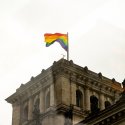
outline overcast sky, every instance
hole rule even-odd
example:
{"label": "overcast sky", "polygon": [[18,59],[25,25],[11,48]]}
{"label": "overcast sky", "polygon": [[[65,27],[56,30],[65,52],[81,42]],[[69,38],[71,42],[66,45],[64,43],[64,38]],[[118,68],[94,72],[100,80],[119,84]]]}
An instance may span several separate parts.
{"label": "overcast sky", "polygon": [[14,93],[21,83],[25,83],[30,80],[31,76],[35,76],[39,74],[42,70],[47,68],[52,65],[53,61],[58,61],[62,56],[62,54],[66,55],[66,53],[57,42],[46,49],[44,39],[44,33],[53,33],[57,32],[62,33],[69,33],[70,59],[75,63],[83,67],[86,66],[91,70],[97,73],[101,72],[105,76],[111,79],[114,78],[119,82],[122,82],[125,77],[125,0],[0,0],[0,85],[1,83],[0,92],[0,110],[1,114],[0,125],[11,125],[12,111],[11,104],[8,104],[4,99]]}

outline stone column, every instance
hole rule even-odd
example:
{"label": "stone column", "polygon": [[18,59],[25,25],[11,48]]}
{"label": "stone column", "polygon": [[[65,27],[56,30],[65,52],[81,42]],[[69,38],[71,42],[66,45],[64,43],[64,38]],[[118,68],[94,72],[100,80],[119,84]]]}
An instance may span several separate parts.
{"label": "stone column", "polygon": [[41,90],[40,95],[40,113],[44,113],[44,104],[45,102],[44,97],[45,99],[44,95],[44,92],[45,91]]}
{"label": "stone column", "polygon": [[54,84],[51,84],[50,87],[50,106],[54,106]]}
{"label": "stone column", "polygon": [[85,108],[88,112],[90,109],[90,92],[89,88],[85,88]]}
{"label": "stone column", "polygon": [[100,110],[101,110],[105,109],[104,100],[104,95],[101,93],[99,96],[99,100]]}
{"label": "stone column", "polygon": [[33,116],[33,99],[31,97],[28,102],[28,120],[32,120]]}

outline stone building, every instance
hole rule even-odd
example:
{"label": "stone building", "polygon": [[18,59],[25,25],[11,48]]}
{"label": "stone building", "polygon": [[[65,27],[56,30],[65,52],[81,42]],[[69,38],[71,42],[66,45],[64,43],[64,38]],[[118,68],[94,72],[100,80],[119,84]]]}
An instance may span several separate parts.
{"label": "stone building", "polygon": [[12,104],[13,111],[12,116],[12,125],[67,125],[74,124],[78,123],[83,120],[90,114],[103,110],[113,104],[118,100],[120,94],[123,90],[120,84],[114,79],[110,79],[105,77],[100,73],[96,73],[91,71],[86,67],[82,67],[74,64],[72,60],[68,61],[64,59],[62,59],[57,62],[54,62],[52,66],[47,69],[42,71],[39,75],[35,77],[31,77],[30,81],[25,84],[21,84],[21,86],[17,89],[15,93],[6,99],[6,101]]}
{"label": "stone building", "polygon": [[82,121],[76,124],[77,125],[125,125],[125,79],[122,83],[123,85],[123,89],[124,89],[120,96],[118,101],[115,104],[111,105],[105,109],[98,112],[92,115],[91,114],[91,113]]}

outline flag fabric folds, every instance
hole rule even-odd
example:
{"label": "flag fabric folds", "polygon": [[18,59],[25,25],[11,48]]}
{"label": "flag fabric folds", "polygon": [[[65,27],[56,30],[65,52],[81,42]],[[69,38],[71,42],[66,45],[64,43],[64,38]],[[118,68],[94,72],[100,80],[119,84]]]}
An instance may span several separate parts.
{"label": "flag fabric folds", "polygon": [[57,33],[53,34],[49,33],[45,33],[47,34],[44,34],[46,45],[46,47],[48,47],[55,42],[58,42],[62,47],[64,49],[67,51],[68,51],[68,35],[66,34]]}

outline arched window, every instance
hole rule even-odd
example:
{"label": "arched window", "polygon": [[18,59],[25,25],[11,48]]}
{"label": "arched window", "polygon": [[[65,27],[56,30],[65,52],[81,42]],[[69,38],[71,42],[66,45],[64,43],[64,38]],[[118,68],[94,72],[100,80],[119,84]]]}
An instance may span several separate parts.
{"label": "arched window", "polygon": [[32,114],[33,112],[33,118],[36,119],[39,117],[40,111],[39,107],[40,103],[40,99],[38,98],[36,98],[34,104],[34,108]]}
{"label": "arched window", "polygon": [[24,116],[23,119],[24,117],[24,122],[28,120],[28,108],[27,104],[24,108]]}
{"label": "arched window", "polygon": [[79,90],[77,90],[76,93],[76,106],[79,107],[83,107],[83,95],[81,91]]}
{"label": "arched window", "polygon": [[96,96],[92,95],[90,98],[91,108],[91,113],[94,114],[98,112],[99,112],[98,103],[98,98]]}
{"label": "arched window", "polygon": [[111,103],[109,101],[105,101],[105,108],[107,108],[111,106]]}
{"label": "arched window", "polygon": [[45,105],[46,109],[50,107],[50,92],[48,92],[46,96],[45,103]]}
{"label": "arched window", "polygon": [[39,108],[40,102],[39,98],[37,98],[34,104],[35,105],[38,110]]}

